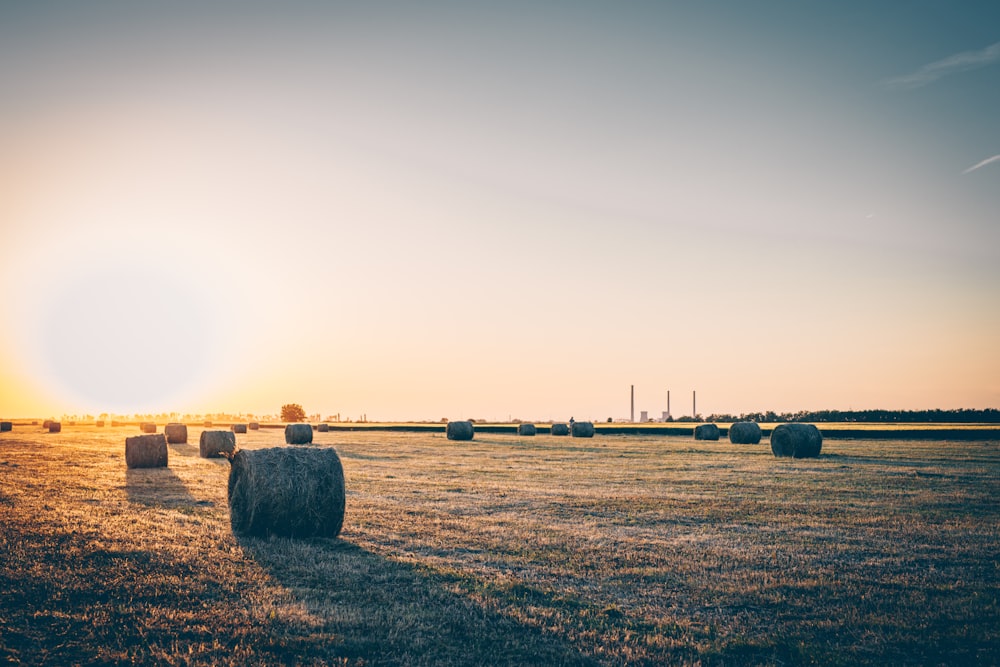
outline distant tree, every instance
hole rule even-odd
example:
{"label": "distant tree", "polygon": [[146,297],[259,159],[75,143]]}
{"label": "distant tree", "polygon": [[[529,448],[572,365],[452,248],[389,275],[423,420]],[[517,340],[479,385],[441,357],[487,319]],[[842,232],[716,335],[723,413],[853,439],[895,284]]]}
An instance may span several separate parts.
{"label": "distant tree", "polygon": [[285,422],[301,422],[306,420],[306,414],[303,408],[300,404],[286,404],[281,407],[281,420]]}

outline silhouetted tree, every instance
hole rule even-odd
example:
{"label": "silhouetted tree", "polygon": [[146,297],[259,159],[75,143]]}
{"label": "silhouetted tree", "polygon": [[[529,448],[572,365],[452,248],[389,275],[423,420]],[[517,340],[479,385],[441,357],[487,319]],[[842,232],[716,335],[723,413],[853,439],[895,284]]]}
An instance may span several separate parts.
{"label": "silhouetted tree", "polygon": [[285,422],[302,422],[306,420],[306,414],[303,408],[300,404],[286,404],[281,407],[281,420]]}

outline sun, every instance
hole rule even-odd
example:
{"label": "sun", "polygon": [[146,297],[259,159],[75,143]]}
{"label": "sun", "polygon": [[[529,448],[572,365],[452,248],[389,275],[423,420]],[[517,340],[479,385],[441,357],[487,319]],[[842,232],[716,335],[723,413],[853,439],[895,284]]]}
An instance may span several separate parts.
{"label": "sun", "polygon": [[197,386],[208,369],[218,337],[207,297],[198,290],[191,277],[176,269],[164,269],[162,264],[144,264],[133,259],[122,259],[75,271],[55,290],[39,316],[36,346],[48,379],[79,402],[102,411],[131,412],[154,408],[182,398],[186,392]]}

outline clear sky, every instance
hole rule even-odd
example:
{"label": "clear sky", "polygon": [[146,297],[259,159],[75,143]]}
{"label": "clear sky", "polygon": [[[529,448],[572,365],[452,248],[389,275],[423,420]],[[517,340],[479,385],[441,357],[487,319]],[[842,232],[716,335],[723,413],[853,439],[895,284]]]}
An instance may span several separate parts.
{"label": "clear sky", "polygon": [[759,410],[1000,407],[1000,7],[994,2],[862,2],[834,2],[183,3],[29,2],[0,5],[0,415],[166,411],[275,413],[284,402],[300,402],[307,411],[373,419],[628,417],[628,385],[636,385],[636,409],[659,415],[670,389],[674,416],[689,414],[692,389],[702,414]]}

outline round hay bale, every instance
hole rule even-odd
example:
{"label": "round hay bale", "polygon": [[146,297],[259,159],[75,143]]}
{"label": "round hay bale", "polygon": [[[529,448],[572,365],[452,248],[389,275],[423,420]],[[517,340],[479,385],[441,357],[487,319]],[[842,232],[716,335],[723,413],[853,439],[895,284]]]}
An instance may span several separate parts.
{"label": "round hay bale", "polygon": [[308,424],[296,423],[286,425],[285,430],[285,442],[292,445],[303,444],[309,444],[313,442],[313,428]]}
{"label": "round hay bale", "polygon": [[228,497],[233,533],[265,537],[270,535],[299,538],[318,537],[337,538],[342,528],[345,509],[345,486],[343,470],[339,457],[332,448],[285,447],[238,451],[232,459],[228,485]]}
{"label": "round hay bale", "polygon": [[729,429],[728,435],[732,444],[758,444],[762,436],[760,426],[756,423],[749,420],[744,422],[737,422],[732,424]]}
{"label": "round hay bale", "polygon": [[694,438],[697,440],[710,440],[717,441],[720,437],[720,430],[716,424],[700,424],[694,428]]}
{"label": "round hay bale", "polygon": [[215,430],[217,431],[202,431],[199,441],[199,453],[202,458],[207,458],[220,457],[225,453],[232,454],[235,450],[236,443],[235,434],[229,431]]}
{"label": "round hay bale", "polygon": [[772,452],[777,457],[814,458],[820,455],[822,444],[822,435],[818,428],[812,424],[794,423],[786,423],[778,426],[773,430],[770,439]]}
{"label": "round hay bale", "polygon": [[55,421],[50,421],[49,424],[48,429],[50,433],[57,433],[61,432],[61,422]]}
{"label": "round hay bale", "polygon": [[212,421],[207,420],[203,422],[203,427],[206,428],[211,428],[213,425]]}
{"label": "round hay bale", "polygon": [[13,426],[12,422],[8,421],[0,421],[0,432],[8,432],[12,431],[12,426]]}
{"label": "round hay bale", "polygon": [[150,434],[156,433],[156,424],[152,422],[142,422],[140,425],[141,430],[143,433]]}
{"label": "round hay bale", "polygon": [[105,421],[103,420],[98,420],[95,422],[95,426],[100,428],[105,426]]}
{"label": "round hay bale", "polygon": [[593,423],[588,421],[574,421],[571,430],[571,436],[573,437],[590,438],[595,436],[595,429]]}
{"label": "round hay bale", "polygon": [[164,432],[166,439],[169,444],[182,444],[187,442],[188,434],[186,425],[182,423],[169,423],[164,427]]}
{"label": "round hay bale", "polygon": [[42,424],[42,428],[47,430],[52,423],[53,423],[52,420],[44,420]]}
{"label": "round hay bale", "polygon": [[251,430],[259,430],[260,426],[258,422],[250,422],[247,427]]}
{"label": "round hay bale", "polygon": [[461,441],[472,440],[474,436],[474,424],[470,421],[451,421],[447,423],[446,430],[447,439]]}
{"label": "round hay bale", "polygon": [[320,432],[329,432],[329,425],[325,423],[320,423],[322,424],[318,424],[316,430]]}
{"label": "round hay bale", "polygon": [[168,452],[165,434],[148,434],[126,438],[125,453],[126,464],[128,468],[145,468],[168,467]]}
{"label": "round hay bale", "polygon": [[122,422],[114,420],[111,421],[111,426],[114,427],[118,427],[122,426]]}
{"label": "round hay bale", "polygon": [[517,434],[520,436],[536,436],[536,426],[533,424],[529,424],[523,423],[518,425]]}
{"label": "round hay bale", "polygon": [[234,424],[231,426],[231,430],[234,434],[237,433],[243,434],[247,433],[247,424],[243,423],[238,424]]}
{"label": "round hay bale", "polygon": [[569,426],[564,423],[554,423],[551,427],[551,435],[556,436],[569,436]]}

